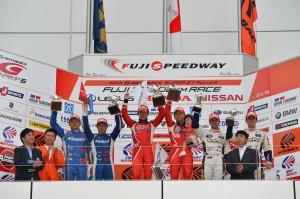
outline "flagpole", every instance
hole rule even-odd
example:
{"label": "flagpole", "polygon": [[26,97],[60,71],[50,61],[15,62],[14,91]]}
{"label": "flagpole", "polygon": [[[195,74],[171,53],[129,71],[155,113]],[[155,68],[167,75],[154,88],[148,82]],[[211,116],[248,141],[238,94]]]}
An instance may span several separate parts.
{"label": "flagpole", "polygon": [[90,26],[89,24],[90,32],[90,36],[89,34],[90,40],[89,49],[89,53],[91,53],[95,54],[94,51],[94,44],[93,31],[94,21],[93,17],[94,13],[94,0],[90,0]]}
{"label": "flagpole", "polygon": [[90,21],[91,12],[90,7],[90,1],[92,0],[87,0],[87,7],[86,22],[86,44],[85,53],[88,54],[90,53],[90,38],[91,40],[90,35],[90,24],[91,26]]}
{"label": "flagpole", "polygon": [[168,0],[163,0],[163,44],[162,49],[163,53],[168,53],[168,25],[169,24],[168,21]]}
{"label": "flagpole", "polygon": [[241,44],[242,46],[241,41],[241,0],[237,0],[237,5],[238,7],[237,12],[238,10],[237,14],[238,20],[237,19],[238,23],[238,52],[241,53],[242,53],[241,48],[242,50]]}

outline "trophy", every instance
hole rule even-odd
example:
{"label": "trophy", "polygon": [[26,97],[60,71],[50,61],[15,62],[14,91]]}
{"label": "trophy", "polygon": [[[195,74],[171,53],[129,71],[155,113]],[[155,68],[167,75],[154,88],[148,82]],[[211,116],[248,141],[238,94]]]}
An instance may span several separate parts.
{"label": "trophy", "polygon": [[166,104],[165,101],[165,100],[164,96],[160,93],[159,92],[159,88],[161,88],[155,85],[153,87],[152,85],[151,92],[155,93],[154,94],[152,98],[153,104],[154,107],[158,107],[163,106]]}
{"label": "trophy", "polygon": [[167,97],[167,100],[174,101],[174,102],[178,102],[180,97],[181,92],[182,91],[174,87],[176,86],[173,85],[169,85],[169,89]]}
{"label": "trophy", "polygon": [[115,95],[111,97],[112,105],[111,103],[108,107],[108,109],[111,115],[113,115],[117,114],[121,112],[117,103],[117,101],[118,101],[120,97]]}
{"label": "trophy", "polygon": [[203,100],[203,96],[201,92],[200,94],[196,94],[195,96],[197,103],[193,106],[192,111],[196,112],[197,113],[201,113],[202,108],[201,101]]}
{"label": "trophy", "polygon": [[226,121],[226,125],[229,126],[234,126],[234,116],[238,114],[238,111],[235,109],[231,109],[233,110],[229,111],[230,115],[231,116],[227,117],[225,121]]}
{"label": "trophy", "polygon": [[53,96],[51,96],[52,101],[51,102],[51,110],[54,111],[61,111],[62,107],[62,98],[56,94]]}

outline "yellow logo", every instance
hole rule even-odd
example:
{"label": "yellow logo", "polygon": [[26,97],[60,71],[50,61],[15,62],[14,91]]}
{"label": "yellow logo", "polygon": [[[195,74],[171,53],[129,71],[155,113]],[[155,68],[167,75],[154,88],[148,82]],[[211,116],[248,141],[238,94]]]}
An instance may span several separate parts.
{"label": "yellow logo", "polygon": [[49,129],[50,127],[51,129],[51,126],[46,124],[41,123],[34,121],[29,120],[29,126],[30,126],[38,128],[45,130]]}

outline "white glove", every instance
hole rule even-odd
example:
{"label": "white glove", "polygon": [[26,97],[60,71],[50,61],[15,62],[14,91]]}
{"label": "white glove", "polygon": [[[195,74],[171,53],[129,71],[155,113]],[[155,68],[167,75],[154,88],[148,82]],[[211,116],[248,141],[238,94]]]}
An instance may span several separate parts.
{"label": "white glove", "polygon": [[182,157],[186,155],[186,153],[187,152],[183,151],[179,154],[179,157]]}

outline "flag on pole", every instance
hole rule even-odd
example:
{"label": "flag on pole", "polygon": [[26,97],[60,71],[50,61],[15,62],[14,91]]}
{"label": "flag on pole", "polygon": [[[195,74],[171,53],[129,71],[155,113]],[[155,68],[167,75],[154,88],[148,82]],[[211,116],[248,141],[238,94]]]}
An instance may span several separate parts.
{"label": "flag on pole", "polygon": [[107,48],[106,33],[105,24],[104,11],[103,0],[94,0],[94,6],[93,25],[94,44],[94,53],[107,53]]}
{"label": "flag on pole", "polygon": [[171,53],[181,53],[182,49],[181,30],[181,24],[180,9],[180,5],[179,0],[170,0],[170,9],[169,13],[170,17],[170,41]]}
{"label": "flag on pole", "polygon": [[89,104],[89,100],[86,93],[83,83],[81,81],[81,84],[79,96],[79,100],[87,104]]}
{"label": "flag on pole", "polygon": [[154,165],[157,166],[161,167],[167,158],[168,156],[167,152],[163,149],[159,143],[156,144],[155,156],[154,161]]}
{"label": "flag on pole", "polygon": [[256,52],[255,47],[256,39],[254,29],[254,23],[258,17],[257,15],[256,6],[255,0],[242,0],[241,3],[241,36],[242,52],[255,57],[256,56]]}
{"label": "flag on pole", "polygon": [[139,106],[142,105],[146,105],[147,91],[147,80],[144,81],[139,84],[139,85],[134,88],[133,93],[135,101],[137,101]]}

